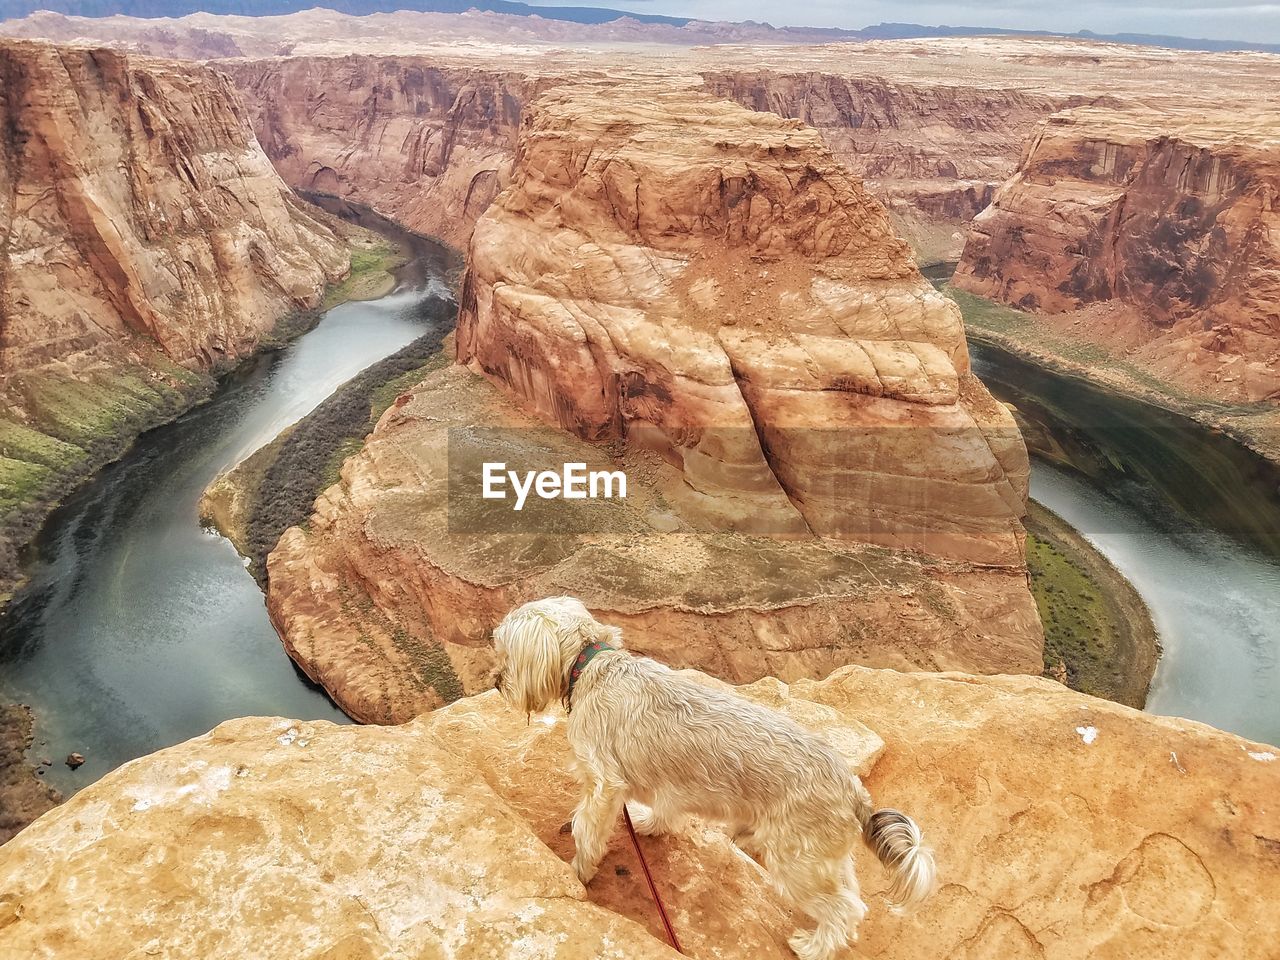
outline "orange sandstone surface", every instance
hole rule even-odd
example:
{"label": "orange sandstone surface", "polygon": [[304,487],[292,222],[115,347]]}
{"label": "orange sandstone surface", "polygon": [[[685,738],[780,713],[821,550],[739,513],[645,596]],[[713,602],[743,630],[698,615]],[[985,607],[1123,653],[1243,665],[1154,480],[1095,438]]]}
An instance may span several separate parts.
{"label": "orange sandstone surface", "polygon": [[[673,960],[638,863],[620,825],[597,878],[584,889],[568,865],[573,840],[563,829],[577,800],[562,722],[516,716],[490,691],[396,727],[356,727],[271,718],[233,719],[202,737],[128,764],[44,816],[0,849],[0,954],[13,957],[94,959],[167,952],[216,960],[253,956],[397,958],[518,956],[532,960]],[[886,874],[860,844],[854,853],[869,911],[851,956],[904,960],[1094,960],[1105,957],[1270,959],[1280,928],[1271,893],[1280,885],[1280,754],[1198,724],[1149,716],[1033,678],[911,674],[847,667],[822,682],[762,680],[740,691],[828,738],[863,778],[877,803],[909,811],[935,848],[941,884],[936,895],[911,916],[895,916],[885,905]],[[686,955],[701,960],[787,960],[786,938],[799,920],[722,832],[697,823],[684,835],[640,840]]]}

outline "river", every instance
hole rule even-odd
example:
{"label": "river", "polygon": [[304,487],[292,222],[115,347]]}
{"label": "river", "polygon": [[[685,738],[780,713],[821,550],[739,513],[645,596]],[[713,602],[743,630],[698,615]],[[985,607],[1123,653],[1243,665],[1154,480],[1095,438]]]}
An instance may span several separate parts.
{"label": "river", "polygon": [[[0,623],[0,700],[30,703],[36,718],[34,756],[56,761],[46,777],[68,795],[124,762],[203,733],[223,720],[244,715],[272,715],[348,722],[336,706],[292,665],[268,617],[261,590],[228,540],[199,526],[196,504],[211,480],[297,421],[358,372],[424,334],[427,321],[418,306],[428,297],[446,296],[451,254],[442,246],[399,230],[372,214],[344,207],[343,212],[395,237],[412,251],[412,261],[397,272],[398,288],[378,301],[345,303],[326,312],[316,327],[283,349],[254,357],[222,380],[212,400],[167,425],[144,434],[124,458],[101,471],[53,514],[34,545],[29,581]],[[73,773],[60,761],[73,750],[86,756],[86,765]]]}
{"label": "river", "polygon": [[998,398],[1016,405],[1033,455],[1031,495],[1076,528],[1130,580],[1149,607],[1163,647],[1147,701],[1147,711],[1198,720],[1269,744],[1280,744],[1280,469],[1222,434],[1160,408],[1040,367],[992,346],[970,342],[974,370]]}

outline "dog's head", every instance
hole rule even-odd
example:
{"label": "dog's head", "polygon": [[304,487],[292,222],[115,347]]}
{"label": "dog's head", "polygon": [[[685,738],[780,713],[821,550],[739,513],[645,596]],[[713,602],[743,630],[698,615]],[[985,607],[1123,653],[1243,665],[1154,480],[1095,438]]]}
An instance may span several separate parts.
{"label": "dog's head", "polygon": [[621,629],[598,623],[579,600],[569,597],[554,597],[527,603],[511,611],[494,630],[494,641],[497,654],[496,687],[506,702],[516,709],[528,713],[543,712],[567,695],[571,668],[584,647],[595,640],[621,648]]}

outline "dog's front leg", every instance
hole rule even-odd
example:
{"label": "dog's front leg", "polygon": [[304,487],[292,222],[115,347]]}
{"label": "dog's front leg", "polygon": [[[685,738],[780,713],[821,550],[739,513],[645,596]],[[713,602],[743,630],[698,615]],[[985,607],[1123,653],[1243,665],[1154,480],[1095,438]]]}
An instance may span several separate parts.
{"label": "dog's front leg", "polygon": [[581,882],[585,885],[593,878],[604,855],[611,834],[621,809],[624,797],[623,790],[619,787],[607,784],[601,780],[592,778],[584,783],[584,794],[574,814],[572,828],[576,849],[573,866]]}

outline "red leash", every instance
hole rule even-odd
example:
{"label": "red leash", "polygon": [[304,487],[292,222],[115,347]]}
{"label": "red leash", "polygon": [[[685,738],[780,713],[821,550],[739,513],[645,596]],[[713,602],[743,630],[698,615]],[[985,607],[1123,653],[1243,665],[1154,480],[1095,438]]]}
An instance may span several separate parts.
{"label": "red leash", "polygon": [[625,823],[648,885],[653,900],[657,908],[669,940],[671,944],[678,953],[684,954],[652,877],[646,860],[641,849],[629,812],[624,804],[623,808]]}

